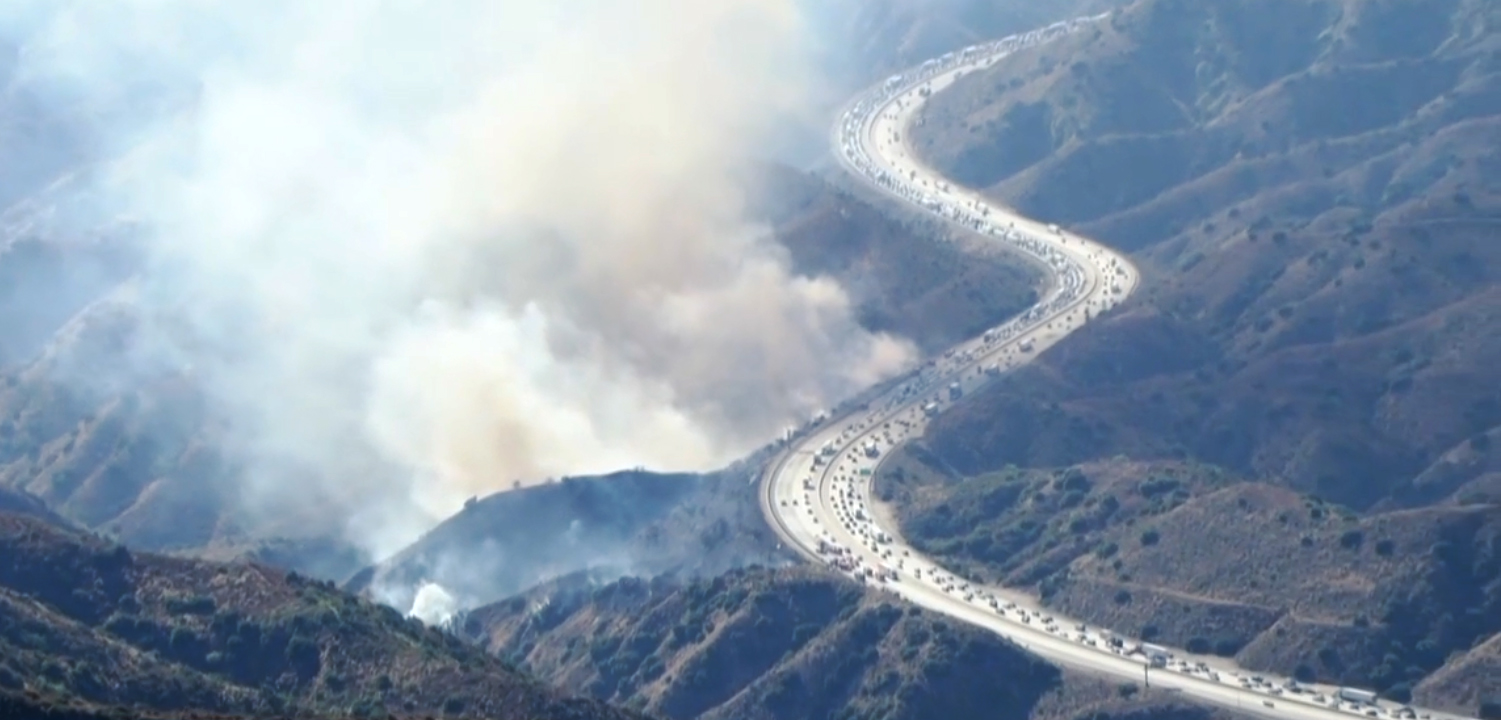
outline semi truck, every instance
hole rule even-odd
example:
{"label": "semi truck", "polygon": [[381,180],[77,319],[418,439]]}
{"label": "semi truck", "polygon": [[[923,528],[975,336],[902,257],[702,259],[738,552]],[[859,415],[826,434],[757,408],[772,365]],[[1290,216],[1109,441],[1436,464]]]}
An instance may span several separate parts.
{"label": "semi truck", "polygon": [[1341,687],[1337,693],[1340,698],[1349,702],[1360,704],[1371,704],[1375,702],[1377,697],[1376,693],[1372,691],[1354,688],[1345,687]]}

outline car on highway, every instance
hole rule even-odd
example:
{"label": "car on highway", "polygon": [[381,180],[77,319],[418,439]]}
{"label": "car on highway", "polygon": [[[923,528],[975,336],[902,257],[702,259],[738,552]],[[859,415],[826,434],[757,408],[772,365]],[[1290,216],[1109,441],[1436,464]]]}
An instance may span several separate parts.
{"label": "car on highway", "polygon": [[[833,485],[824,496],[804,494],[804,508],[781,519],[786,523],[818,526],[815,507],[838,519],[838,526],[853,539],[838,557],[860,556],[861,578],[884,574],[878,568],[900,548],[902,558],[922,563],[897,537],[883,542],[884,531],[869,513],[870,474],[898,443],[923,431],[926,418],[944,411],[954,399],[954,382],[961,398],[1015,364],[1027,361],[1014,350],[1033,354],[1079,325],[1074,318],[1090,319],[1124,299],[1135,288],[1136,276],[1125,257],[1068,234],[1054,224],[1044,225],[1022,220],[913,164],[899,144],[903,133],[898,125],[960,70],[993,60],[999,54],[1056,36],[1075,26],[1061,24],[1047,30],[970,48],[891,77],[890,86],[858,99],[841,116],[835,146],[848,167],[883,190],[916,203],[929,202],[949,220],[1041,260],[1056,278],[1055,288],[1033,308],[928,363],[858,409],[846,404],[826,417],[838,442],[824,481]],[[1123,640],[1100,630],[1094,637],[1081,622],[1071,636],[1058,630],[1058,620],[1047,614],[1021,610],[1009,600],[1002,609],[993,595],[937,568],[912,567],[912,576],[940,590],[944,596],[926,595],[922,603],[939,611],[980,598],[996,611],[986,626],[1022,633],[1015,620],[1030,626],[1035,616],[1055,636],[1051,643],[1067,642],[1076,652],[1095,653],[1115,663],[1126,662]],[[1205,664],[1174,659],[1173,670],[1218,683],[1221,675]],[[1280,710],[1269,698],[1292,687],[1276,688],[1261,678],[1241,680],[1267,698],[1265,707]],[[879,457],[869,457],[858,439],[872,427],[882,431],[866,438],[880,443]],[[807,434],[787,438],[788,449],[819,445],[798,438],[815,437]],[[786,504],[765,503],[769,515]],[[872,137],[878,132],[891,144],[884,147]],[[789,473],[786,482],[797,483],[802,476]],[[1355,705],[1353,712],[1373,710]],[[816,452],[814,465],[825,461]],[[779,477],[767,480],[775,488]]]}

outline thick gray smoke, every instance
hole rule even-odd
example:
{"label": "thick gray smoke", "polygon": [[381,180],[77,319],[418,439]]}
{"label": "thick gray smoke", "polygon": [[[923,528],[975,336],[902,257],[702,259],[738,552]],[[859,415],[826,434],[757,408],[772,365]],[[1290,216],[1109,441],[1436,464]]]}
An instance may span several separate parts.
{"label": "thick gray smoke", "polygon": [[193,369],[234,427],[235,455],[248,463],[245,501],[279,517],[318,517],[335,507],[350,536],[376,554],[388,552],[473,495],[556,476],[635,466],[711,468],[772,436],[778,429],[908,364],[914,352],[905,341],[865,332],[853,321],[849,298],[833,280],[795,276],[765,228],[746,222],[736,177],[780,123],[805,114],[814,77],[809,34],[797,0],[487,0],[358,2],[138,0],[8,2],[0,17],[24,46],[17,62],[29,82],[52,82],[61,94],[119,106],[122,88],[159,90],[111,142],[124,158],[107,169],[100,193],[110,210],[142,224],[153,260],[140,294],[158,319],[155,352]]}

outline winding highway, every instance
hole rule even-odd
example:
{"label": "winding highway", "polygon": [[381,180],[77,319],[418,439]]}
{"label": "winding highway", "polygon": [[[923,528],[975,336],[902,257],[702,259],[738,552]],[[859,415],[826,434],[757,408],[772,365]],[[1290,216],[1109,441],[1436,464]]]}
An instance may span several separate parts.
{"label": "winding highway", "polygon": [[885,383],[791,433],[759,481],[762,512],[785,544],[812,562],[824,563],[926,608],[989,629],[1056,663],[1183,693],[1186,697],[1259,716],[1303,720],[1390,718],[1453,719],[1457,716],[1377,701],[1359,702],[1359,692],[1299,683],[1239,669],[1222,658],[1199,657],[1146,644],[1050,612],[1028,596],[1001,588],[975,586],[904,543],[885,509],[873,500],[871,482],[878,464],[894,446],[922,434],[927,421],[994,378],[1023,363],[1131,295],[1141,278],[1128,257],[1054,225],[1030,219],[948,180],[922,162],[908,145],[906,132],[926,100],[961,77],[1019,49],[1046,42],[1101,20],[1104,15],[1071,21],[951,53],[893,77],[854,99],[841,115],[831,138],[840,163],[852,174],[879,191],[999,243],[1046,268],[1050,286],[1038,303],[1017,317],[941,354],[906,376]]}

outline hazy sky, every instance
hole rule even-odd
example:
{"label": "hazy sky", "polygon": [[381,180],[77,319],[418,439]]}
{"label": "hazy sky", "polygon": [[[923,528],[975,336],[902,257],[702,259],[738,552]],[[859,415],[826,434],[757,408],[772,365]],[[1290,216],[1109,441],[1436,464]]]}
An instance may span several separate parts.
{"label": "hazy sky", "polygon": [[250,464],[243,488],[248,507],[283,517],[319,516],[331,506],[351,537],[378,555],[390,551],[473,495],[550,477],[641,465],[676,469],[713,467],[767,440],[780,428],[913,361],[910,344],[858,328],[846,294],[832,279],[795,277],[765,229],[747,221],[734,176],[788,122],[805,121],[818,104],[814,38],[797,0],[582,0],[329,2],[144,0],[6,2],[0,25],[22,44],[17,77],[79,108],[109,108],[107,146],[126,158],[111,167],[99,196],[107,215],[133,218],[145,227],[152,262],[141,284],[141,302],[166,321],[145,339],[201,379],[233,429],[231,453]]}

